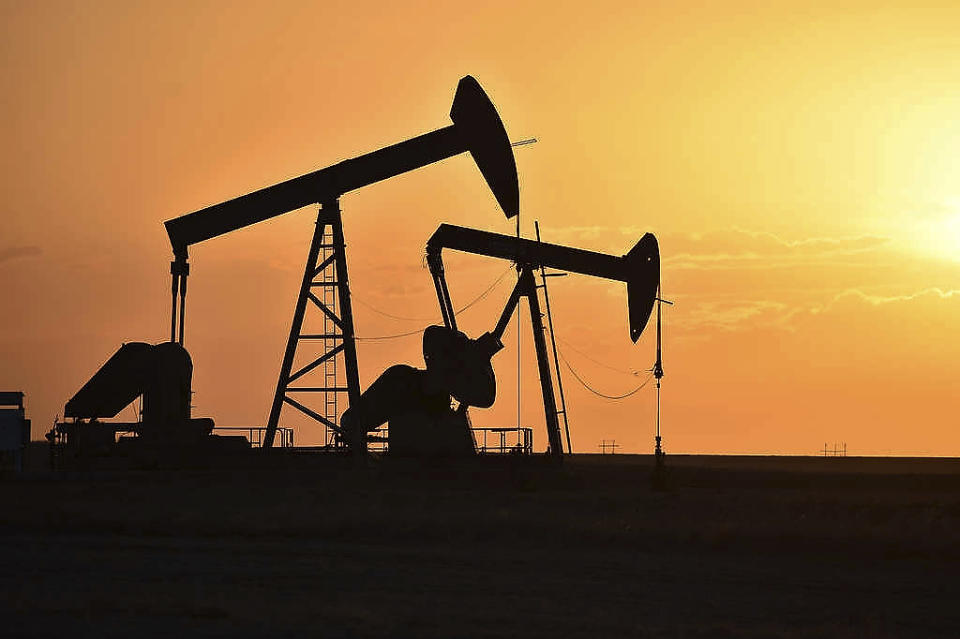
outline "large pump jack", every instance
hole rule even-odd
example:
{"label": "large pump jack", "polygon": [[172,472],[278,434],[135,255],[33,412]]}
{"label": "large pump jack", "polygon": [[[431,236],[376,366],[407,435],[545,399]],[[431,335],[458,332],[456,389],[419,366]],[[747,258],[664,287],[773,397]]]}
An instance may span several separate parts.
{"label": "large pump jack", "polygon": [[[658,291],[660,264],[658,240],[647,232],[627,254],[621,257],[442,223],[427,243],[427,260],[436,290],[445,327],[431,326],[424,333],[423,348],[426,370],[399,365],[387,369],[351,407],[343,422],[352,447],[361,447],[365,433],[390,420],[390,445],[393,453],[395,437],[400,438],[402,452],[473,453],[472,442],[465,444],[469,435],[468,406],[489,407],[495,401],[496,385],[490,358],[503,348],[502,337],[522,297],[528,299],[550,450],[558,458],[564,454],[534,270],[542,267],[626,282],[630,339],[636,343],[649,320]],[[455,313],[445,276],[441,251],[448,249],[512,261],[518,266],[519,278],[493,330],[473,340],[457,329]],[[460,402],[456,411],[450,407],[450,396]]]}
{"label": "large pump jack", "polygon": [[[172,283],[170,341],[183,345],[185,304],[189,246],[317,202],[320,207],[262,446],[272,447],[283,404],[289,405],[338,434],[341,430],[334,417],[321,414],[291,397],[289,393],[347,393],[349,404],[354,405],[361,395],[339,199],[343,194],[405,172],[469,151],[507,218],[519,214],[519,189],[515,162],[509,138],[492,102],[474,78],[468,75],[459,81],[450,114],[452,125],[334,165],[165,222],[174,255],[171,265]],[[342,353],[346,386],[294,387],[290,384]],[[320,334],[303,334],[301,330],[308,302],[314,304],[329,320],[334,330]],[[327,350],[297,371],[292,370],[298,344],[304,340],[322,340]],[[313,290],[335,288],[336,297],[322,299]]]}

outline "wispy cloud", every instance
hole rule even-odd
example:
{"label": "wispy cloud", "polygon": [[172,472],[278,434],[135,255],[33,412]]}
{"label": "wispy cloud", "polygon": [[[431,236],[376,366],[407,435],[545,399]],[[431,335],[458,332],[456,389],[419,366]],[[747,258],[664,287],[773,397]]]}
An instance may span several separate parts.
{"label": "wispy cloud", "polygon": [[794,239],[786,239],[769,232],[734,228],[729,230],[698,234],[666,236],[661,243],[665,248],[664,265],[676,269],[738,269],[779,268],[797,266],[817,261],[845,259],[855,256],[860,256],[885,247],[891,242],[889,238],[873,235],[864,235],[840,237],[813,237]]}
{"label": "wispy cloud", "polygon": [[950,299],[954,297],[960,298],[960,290],[953,289],[945,290],[938,287],[932,287],[906,294],[886,296],[869,294],[857,289],[848,289],[836,294],[828,304],[818,311],[828,310],[837,302],[851,298],[875,306],[899,302],[905,302],[923,298],[938,299]]}
{"label": "wispy cloud", "polygon": [[671,321],[677,328],[691,330],[708,330],[733,331],[756,327],[758,325],[780,325],[791,312],[791,307],[785,303],[769,300],[741,300],[732,302],[700,302],[681,313],[676,313]]}
{"label": "wispy cloud", "polygon": [[960,290],[933,287],[907,293],[892,295],[869,294],[858,289],[848,289],[832,295],[822,302],[794,304],[775,300],[749,300],[696,302],[683,312],[676,312],[671,321],[677,329],[694,332],[718,330],[726,332],[755,330],[759,328],[797,331],[807,319],[835,313],[852,313],[869,314],[879,307],[899,303],[915,303],[954,300],[960,301]]}

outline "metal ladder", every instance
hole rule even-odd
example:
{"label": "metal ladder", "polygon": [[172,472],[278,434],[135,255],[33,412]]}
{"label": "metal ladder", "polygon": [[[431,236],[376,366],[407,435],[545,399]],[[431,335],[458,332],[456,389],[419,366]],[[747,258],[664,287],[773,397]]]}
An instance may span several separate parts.
{"label": "metal ladder", "polygon": [[[322,287],[322,301],[334,314],[338,313],[336,282],[336,268],[333,262],[334,248],[333,226],[324,226],[321,248],[321,256],[323,261],[331,261],[331,265],[323,273],[322,281],[328,285]],[[329,391],[324,391],[323,409],[325,418],[333,423],[339,423],[338,398],[339,392]],[[326,360],[323,365],[323,387],[328,389],[337,388],[338,374],[337,356]],[[342,443],[333,430],[324,424],[325,438],[325,446],[340,447]],[[334,335],[337,331],[337,327],[329,315],[323,314],[323,335]],[[328,337],[324,339],[324,351],[328,352],[337,346],[336,338]]]}

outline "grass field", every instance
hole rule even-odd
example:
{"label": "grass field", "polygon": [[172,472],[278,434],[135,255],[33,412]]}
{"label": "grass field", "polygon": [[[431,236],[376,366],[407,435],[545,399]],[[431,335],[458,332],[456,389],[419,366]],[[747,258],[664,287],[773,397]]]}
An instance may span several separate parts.
{"label": "grass field", "polygon": [[559,469],[541,463],[486,459],[472,465],[419,464],[383,461],[358,468],[306,459],[282,469],[52,474],[40,471],[0,481],[0,539],[3,545],[0,603],[4,636],[619,637],[957,637],[960,625],[956,578],[960,560],[960,461],[926,459],[669,456],[668,488],[660,493],[649,486],[650,456],[575,456]]}

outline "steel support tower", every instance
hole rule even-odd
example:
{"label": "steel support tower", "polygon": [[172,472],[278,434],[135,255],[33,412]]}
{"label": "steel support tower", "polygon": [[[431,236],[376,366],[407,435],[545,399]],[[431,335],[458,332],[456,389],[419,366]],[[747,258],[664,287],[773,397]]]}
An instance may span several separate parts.
{"label": "steel support tower", "polygon": [[[338,200],[334,199],[321,204],[304,272],[265,434],[264,447],[271,447],[278,426],[283,405],[287,404],[323,426],[325,433],[324,441],[329,446],[339,446],[338,396],[346,393],[349,404],[355,404],[360,393],[354,326],[348,279],[341,213]],[[309,363],[293,371],[293,365],[301,342],[318,343],[322,345]],[[323,316],[323,333],[304,333],[303,326],[308,307],[320,311]],[[306,376],[315,379],[314,370],[322,366],[322,385],[294,384]],[[344,380],[340,380],[337,360],[342,359]],[[320,401],[308,401],[306,397],[313,397],[322,396]]]}

